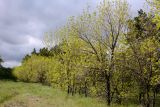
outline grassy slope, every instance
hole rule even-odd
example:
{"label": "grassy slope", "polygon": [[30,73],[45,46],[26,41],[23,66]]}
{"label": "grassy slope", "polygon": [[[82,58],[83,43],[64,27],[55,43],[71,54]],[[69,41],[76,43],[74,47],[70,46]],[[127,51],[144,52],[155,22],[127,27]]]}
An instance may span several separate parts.
{"label": "grassy slope", "polygon": [[[4,81],[0,81],[0,107],[106,107],[106,104],[103,102],[99,101],[95,99],[82,97],[80,96],[68,96],[65,92],[46,86],[42,86],[41,84],[27,83],[18,82]],[[111,107],[121,107],[115,105]],[[135,107],[133,106],[128,106],[131,107]]]}

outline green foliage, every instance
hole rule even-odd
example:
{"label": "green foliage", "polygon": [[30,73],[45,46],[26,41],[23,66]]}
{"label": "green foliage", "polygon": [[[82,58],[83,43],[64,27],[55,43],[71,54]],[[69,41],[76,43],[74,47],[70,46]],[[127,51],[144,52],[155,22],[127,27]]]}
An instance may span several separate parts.
{"label": "green foliage", "polygon": [[132,69],[133,69],[132,73],[135,77],[135,79],[138,85],[139,96],[143,95],[143,99],[142,97],[139,97],[140,102],[147,106],[150,106],[151,98],[151,89],[154,89],[156,85],[159,85],[159,78],[160,74],[156,71],[159,71],[159,62],[158,55],[159,51],[158,50],[160,46],[159,41],[157,37],[158,37],[159,32],[156,27],[154,22],[152,22],[152,16],[148,16],[146,13],[141,10],[139,12],[139,16],[134,19],[129,21],[129,28],[130,30],[126,36],[126,41],[128,42],[129,48],[131,51],[131,53],[130,54],[134,57],[131,57],[131,60],[135,62],[129,67]]}
{"label": "green foliage", "polygon": [[[156,95],[159,91],[160,79],[160,50],[159,30],[157,28],[157,23],[153,22],[154,16],[149,15],[142,10],[138,11],[138,16],[129,20],[128,5],[125,1],[117,1],[119,0],[113,2],[104,0],[98,7],[97,11],[91,12],[88,10],[84,11],[82,15],[78,17],[71,17],[66,25],[60,29],[56,31],[54,35],[51,33],[45,35],[44,42],[47,48],[42,48],[39,52],[33,51],[30,55],[26,55],[21,66],[14,68],[14,74],[19,80],[27,82],[38,82],[60,88],[64,90],[69,94],[74,95],[78,93],[81,95],[98,97],[106,98],[108,105],[110,105],[112,101],[114,103],[124,104],[133,99],[135,104],[138,103],[145,106],[150,107],[152,102],[154,107],[155,103]],[[53,43],[53,39],[58,41]],[[55,45],[53,48],[53,44]]]}
{"label": "green foliage", "polygon": [[14,73],[18,79],[23,81],[30,82],[37,82],[46,83],[47,81],[47,75],[49,68],[47,65],[53,60],[51,59],[40,56],[34,55],[32,55],[29,59],[22,63],[22,66],[15,68]]}
{"label": "green foliage", "polygon": [[3,61],[1,57],[0,55],[0,65]]}
{"label": "green foliage", "polygon": [[156,17],[152,20],[157,23],[158,30],[160,27],[160,1],[158,0],[147,0],[147,1],[151,7],[152,11],[153,12],[154,12],[155,16]]}
{"label": "green foliage", "polygon": [[1,65],[1,64],[3,61],[0,55],[0,80],[5,79],[15,80],[16,79],[14,75],[12,73],[12,68],[6,68]]}
{"label": "green foliage", "polygon": [[9,68],[0,67],[0,81],[2,79],[6,79],[15,80],[16,79],[14,75],[12,74],[12,70],[13,69]]}

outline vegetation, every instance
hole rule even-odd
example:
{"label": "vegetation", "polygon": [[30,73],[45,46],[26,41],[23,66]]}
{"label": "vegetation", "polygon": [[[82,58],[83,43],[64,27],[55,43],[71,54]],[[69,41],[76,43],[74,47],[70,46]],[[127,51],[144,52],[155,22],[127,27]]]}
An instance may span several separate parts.
{"label": "vegetation", "polygon": [[[70,96],[65,93],[66,92],[61,91],[61,90],[46,86],[43,86],[39,84],[31,83],[14,82],[10,81],[0,81],[0,103],[1,107],[40,107],[106,107],[106,104],[102,101],[95,99],[91,98],[87,98],[80,96]],[[113,107],[115,107],[114,105]]]}
{"label": "vegetation", "polygon": [[1,64],[3,61],[0,55],[0,66],[3,66]]}
{"label": "vegetation", "polygon": [[155,17],[153,21],[156,22],[157,22],[157,27],[160,28],[160,1],[158,0],[147,0],[149,4],[151,7],[151,8],[153,11],[155,15]]}
{"label": "vegetation", "polygon": [[1,64],[3,61],[3,60],[0,55],[0,79],[8,79],[15,80],[16,78],[15,77],[12,73],[12,69],[10,68],[6,68],[1,65]]}
{"label": "vegetation", "polygon": [[[159,97],[160,89],[160,37],[159,2],[158,0],[148,1],[153,8],[153,14],[146,13],[142,10],[139,10],[137,16],[133,18],[130,17],[129,7],[126,1],[121,0],[111,1],[104,0],[98,7],[97,10],[91,12],[88,10],[84,11],[79,17],[72,17],[68,20],[67,24],[54,33],[47,33],[44,38],[44,44],[47,46],[37,51],[35,49],[29,54],[24,57],[22,61],[22,65],[14,68],[12,73],[10,69],[4,69],[9,71],[9,75],[16,76],[17,81],[30,82],[33,84],[22,83],[4,82],[10,86],[3,86],[3,82],[0,82],[2,87],[8,89],[15,87],[20,89],[18,92],[14,90],[14,92],[20,94],[21,99],[26,99],[28,97],[24,93],[30,93],[37,96],[45,95],[43,97],[48,98],[44,103],[48,102],[56,106],[64,106],[64,102],[70,107],[89,107],[118,106],[135,106],[154,107],[158,106],[160,101]],[[81,97],[80,96],[90,97],[106,100],[107,104],[106,106],[103,101],[100,105],[97,101],[91,102],[95,99]],[[4,100],[10,98],[10,95],[2,95],[0,102],[4,102]],[[32,83],[40,83],[56,88],[56,89],[52,89],[46,86],[36,85]],[[67,94],[57,90],[57,88],[67,92]],[[64,98],[69,95],[69,100]],[[11,90],[9,94],[14,95]],[[53,96],[49,94],[53,92]],[[51,100],[56,99],[56,102]],[[0,57],[0,64],[2,61]],[[21,94],[24,94],[24,98]]]}

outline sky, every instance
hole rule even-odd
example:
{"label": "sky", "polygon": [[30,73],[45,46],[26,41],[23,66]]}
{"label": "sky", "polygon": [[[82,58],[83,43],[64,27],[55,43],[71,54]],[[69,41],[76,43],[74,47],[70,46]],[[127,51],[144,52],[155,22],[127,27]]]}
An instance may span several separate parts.
{"label": "sky", "polygon": [[[0,55],[4,61],[3,66],[8,67],[12,67],[20,65],[22,63],[20,63],[22,59],[25,55],[29,53],[35,48],[38,50],[43,47],[44,47],[43,40],[43,39],[45,32],[51,31],[53,32],[58,28],[64,25],[69,17],[72,16],[77,16],[81,14],[84,8],[85,9],[89,4],[91,9],[95,9],[98,4],[99,4],[101,0],[0,0]],[[128,0],[129,4],[130,4],[132,13],[136,14],[138,9],[143,8],[145,0]]]}

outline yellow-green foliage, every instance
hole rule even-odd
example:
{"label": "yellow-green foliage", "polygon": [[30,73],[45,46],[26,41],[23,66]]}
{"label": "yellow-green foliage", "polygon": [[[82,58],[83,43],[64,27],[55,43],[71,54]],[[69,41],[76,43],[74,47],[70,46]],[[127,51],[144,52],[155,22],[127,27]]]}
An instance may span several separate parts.
{"label": "yellow-green foliage", "polygon": [[157,23],[157,27],[160,28],[160,0],[147,0],[150,6],[151,6],[152,12],[156,13],[155,14],[154,20],[153,21]]}
{"label": "yellow-green foliage", "polygon": [[[41,56],[36,55],[32,55],[29,59],[22,63],[22,65],[14,69],[14,72],[13,72],[16,77],[20,80],[30,82],[37,82],[48,83],[55,82],[56,79],[57,81],[60,74],[58,73],[60,73],[58,69],[60,68],[60,66],[56,64],[59,64],[57,60],[53,58],[49,58]],[[54,77],[53,75],[54,73]]]}
{"label": "yellow-green foliage", "polygon": [[[130,96],[137,97],[136,99],[144,100],[143,101],[144,104],[150,103],[151,96],[150,93],[155,94],[156,87],[160,84],[159,71],[160,70],[159,66],[160,62],[159,57],[159,48],[158,31],[155,25],[152,21],[153,18],[149,16],[142,10],[138,11],[138,16],[133,19],[128,19],[128,6],[126,2],[117,0],[117,1],[112,2],[106,0],[99,6],[97,11],[92,13],[87,10],[81,16],[77,17],[71,17],[67,24],[56,32],[54,36],[58,41],[57,48],[58,46],[59,51],[57,52],[55,47],[52,47],[53,44],[51,38],[53,39],[52,36],[46,36],[46,45],[50,50],[46,51],[54,53],[49,56],[36,53],[31,55],[27,60],[23,61],[22,65],[14,69],[14,74],[19,80],[29,82],[38,82],[54,86],[55,87],[60,87],[63,89],[67,90],[68,94],[73,94],[77,93],[92,96],[97,96],[106,97],[110,104],[110,100],[120,103],[127,102]],[[141,96],[144,98],[139,98],[136,96]],[[43,50],[44,54],[47,49],[46,49]]]}

